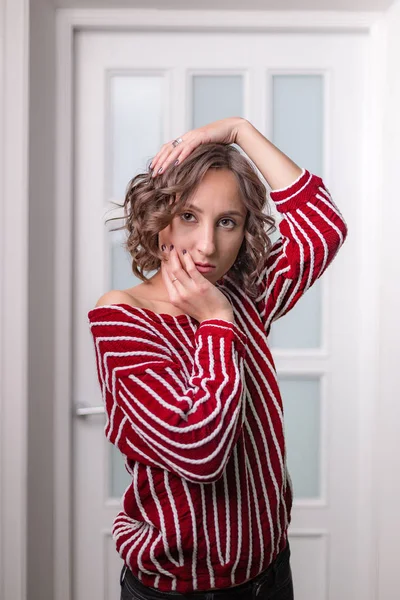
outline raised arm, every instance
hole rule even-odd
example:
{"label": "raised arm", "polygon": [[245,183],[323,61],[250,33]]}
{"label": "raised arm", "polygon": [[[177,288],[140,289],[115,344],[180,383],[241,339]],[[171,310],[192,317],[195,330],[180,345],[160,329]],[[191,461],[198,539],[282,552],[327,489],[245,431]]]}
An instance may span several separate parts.
{"label": "raised arm", "polygon": [[[243,368],[247,339],[235,323],[219,319],[212,319],[202,322],[195,333],[195,348],[190,351],[182,345],[178,347],[166,329],[148,318],[142,310],[124,305],[95,307],[88,315],[95,346],[98,377],[108,417],[105,433],[110,442],[117,446],[130,459],[165,469],[195,483],[212,483],[220,478],[241,432],[244,417]],[[191,358],[191,369],[187,368],[188,360],[183,360],[182,353]]]}
{"label": "raised arm", "polygon": [[332,262],[347,236],[347,226],[342,215],[321,178],[298,166],[260,133],[246,120],[238,129],[237,142],[243,149],[261,172],[272,189],[270,196],[283,218],[279,226],[281,236],[275,243],[265,262],[259,281],[259,295],[256,302],[268,333],[272,322],[286,314],[325,271]]}

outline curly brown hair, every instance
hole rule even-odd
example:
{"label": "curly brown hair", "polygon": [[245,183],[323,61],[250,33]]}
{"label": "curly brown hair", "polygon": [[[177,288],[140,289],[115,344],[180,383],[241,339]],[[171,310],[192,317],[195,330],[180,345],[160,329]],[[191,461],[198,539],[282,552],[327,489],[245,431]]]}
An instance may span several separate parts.
{"label": "curly brown hair", "polygon": [[[275,219],[270,212],[266,188],[260,179],[253,165],[235,146],[218,143],[208,143],[196,147],[182,163],[169,169],[153,178],[148,164],[147,172],[136,175],[128,184],[123,205],[113,202],[118,208],[124,208],[124,217],[116,217],[105,221],[125,218],[126,224],[110,231],[126,229],[128,233],[124,246],[132,258],[132,272],[143,281],[149,281],[143,271],[159,270],[164,255],[158,245],[158,233],[171,223],[176,214],[180,213],[191,196],[209,169],[227,169],[233,172],[237,179],[243,204],[247,209],[244,238],[235,262],[226,274],[253,298],[257,296],[256,281],[262,269],[265,257],[269,254],[272,244],[268,234],[276,231]],[[267,215],[262,211],[267,208]]]}

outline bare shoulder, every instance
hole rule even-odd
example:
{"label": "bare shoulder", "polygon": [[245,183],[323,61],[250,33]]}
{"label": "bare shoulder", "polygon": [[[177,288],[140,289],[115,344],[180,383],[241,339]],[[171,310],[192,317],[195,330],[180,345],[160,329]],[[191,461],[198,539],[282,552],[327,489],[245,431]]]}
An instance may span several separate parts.
{"label": "bare shoulder", "polygon": [[102,295],[96,303],[96,307],[107,305],[118,304],[127,304],[134,307],[143,307],[140,301],[129,293],[121,290],[111,290]]}

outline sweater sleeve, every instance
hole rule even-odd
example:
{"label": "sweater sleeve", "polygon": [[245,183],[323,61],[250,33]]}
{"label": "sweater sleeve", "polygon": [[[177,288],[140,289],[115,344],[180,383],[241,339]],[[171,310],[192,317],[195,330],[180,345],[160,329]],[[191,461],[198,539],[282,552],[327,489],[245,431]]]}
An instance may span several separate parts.
{"label": "sweater sleeve", "polygon": [[95,347],[98,378],[104,401],[107,418],[105,436],[129,459],[168,470],[189,481],[197,483],[213,483],[221,477],[243,427],[245,407],[243,364],[247,346],[247,337],[234,323],[220,319],[210,319],[201,323],[195,333],[195,347],[189,353],[191,360],[183,361],[182,348],[171,342],[171,337],[161,324],[147,321],[139,315],[134,316],[121,305],[98,307],[87,313]]}
{"label": "sweater sleeve", "polygon": [[333,201],[321,178],[304,169],[298,179],[285,189],[271,191],[270,196],[283,218],[279,225],[281,236],[273,245],[258,280],[260,294],[255,301],[264,322],[267,333],[273,321],[277,320],[293,308],[302,296],[326,270],[332,262],[347,236],[347,226],[341,213]]}

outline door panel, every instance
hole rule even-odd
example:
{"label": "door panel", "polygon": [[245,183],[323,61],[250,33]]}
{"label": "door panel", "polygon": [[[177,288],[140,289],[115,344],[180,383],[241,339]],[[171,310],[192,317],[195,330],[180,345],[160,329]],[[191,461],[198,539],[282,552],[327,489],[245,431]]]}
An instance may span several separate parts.
{"label": "door panel", "polygon": [[[344,210],[350,233],[348,242],[328,271],[287,315],[273,324],[269,340],[276,363],[284,402],[289,467],[295,494],[290,535],[296,600],[320,600],[327,597],[353,600],[357,571],[347,566],[355,560],[357,549],[357,430],[362,418],[357,409],[356,341],[357,306],[348,300],[357,297],[356,262],[356,200],[360,193],[361,172],[362,106],[365,72],[366,41],[362,35],[326,35],[247,33],[78,33],[76,37],[75,203],[73,373],[73,404],[97,406],[102,402],[95,369],[95,358],[86,316],[101,295],[109,289],[123,289],[141,282],[132,275],[128,254],[123,250],[124,233],[109,230],[122,225],[122,220],[103,225],[105,218],[121,216],[121,211],[111,211],[111,200],[122,202],[127,181],[144,169],[163,143],[207,122],[230,116],[244,116],[298,164],[321,176],[329,187],[335,202]],[[110,534],[121,496],[129,481],[121,456],[104,438],[105,415],[97,414],[74,418],[74,599],[118,598],[120,562]]]}

